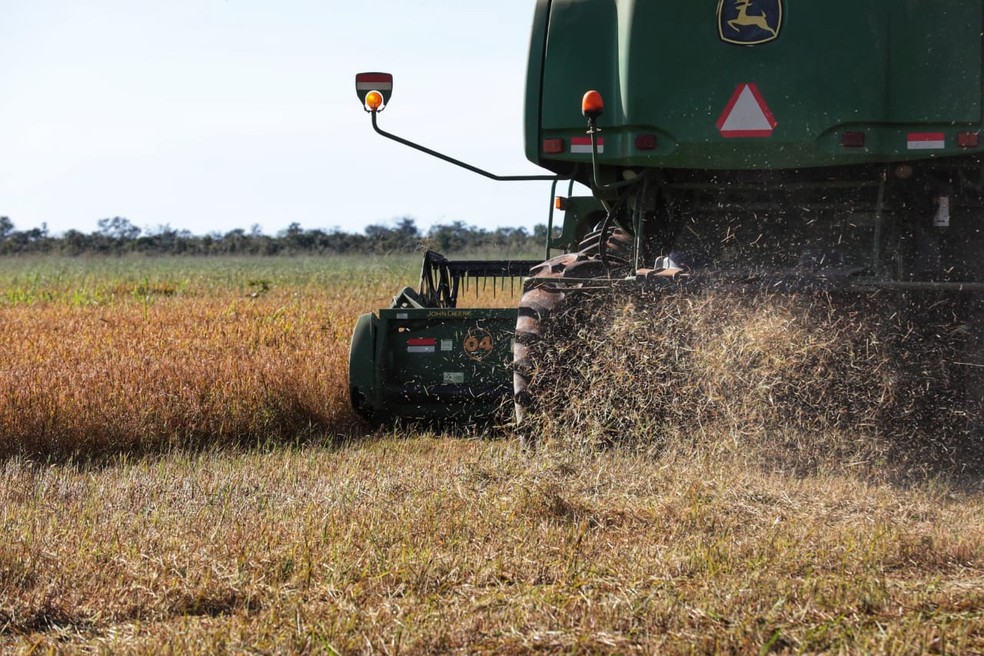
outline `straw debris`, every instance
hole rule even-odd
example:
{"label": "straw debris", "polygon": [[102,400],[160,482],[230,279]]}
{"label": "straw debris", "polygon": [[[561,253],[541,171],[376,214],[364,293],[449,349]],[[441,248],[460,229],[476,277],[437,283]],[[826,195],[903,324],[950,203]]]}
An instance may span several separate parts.
{"label": "straw debris", "polygon": [[968,321],[966,301],[937,295],[915,298],[881,290],[857,292],[710,289],[699,290],[594,292],[577,297],[550,321],[536,352],[537,371],[531,389],[540,407],[534,428],[548,444],[578,451],[592,451],[617,445],[654,452],[670,449],[731,452],[778,469],[812,469],[864,464],[944,465],[961,468],[979,464],[980,368],[973,365],[980,351]]}

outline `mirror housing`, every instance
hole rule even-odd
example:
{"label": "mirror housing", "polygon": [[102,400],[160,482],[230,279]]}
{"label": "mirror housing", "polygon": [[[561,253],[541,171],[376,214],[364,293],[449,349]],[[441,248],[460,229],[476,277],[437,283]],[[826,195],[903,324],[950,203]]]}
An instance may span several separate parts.
{"label": "mirror housing", "polygon": [[388,104],[392,94],[393,82],[393,74],[377,72],[365,72],[356,74],[356,90],[359,98],[367,112],[373,112],[382,111]]}

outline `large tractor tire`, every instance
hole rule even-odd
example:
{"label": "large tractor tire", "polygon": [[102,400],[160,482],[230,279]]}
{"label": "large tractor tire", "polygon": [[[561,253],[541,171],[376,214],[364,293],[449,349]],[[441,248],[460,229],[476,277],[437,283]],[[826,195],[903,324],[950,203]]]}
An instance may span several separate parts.
{"label": "large tractor tire", "polygon": [[[576,279],[615,279],[625,277],[632,269],[633,237],[619,226],[607,230],[603,228],[588,234],[580,244],[580,250],[555,257],[538,265],[531,270],[532,281],[527,287],[519,303],[513,363],[514,379],[514,399],[517,425],[522,425],[530,412],[536,411],[537,403],[530,390],[530,384],[535,374],[536,364],[533,360],[532,349],[542,340],[545,328],[550,319],[563,309],[570,299],[567,290],[579,288],[583,283],[551,284],[551,280]],[[530,448],[536,447],[536,441],[528,430],[520,430],[523,447]],[[606,234],[605,249],[601,249],[603,230]]]}

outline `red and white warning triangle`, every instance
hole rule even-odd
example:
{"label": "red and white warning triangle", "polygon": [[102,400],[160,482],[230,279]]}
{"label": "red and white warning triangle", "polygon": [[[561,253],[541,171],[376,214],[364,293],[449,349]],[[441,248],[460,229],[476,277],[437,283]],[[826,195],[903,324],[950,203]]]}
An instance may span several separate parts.
{"label": "red and white warning triangle", "polygon": [[757,137],[770,137],[777,125],[776,120],[757,87],[754,83],[741,83],[736,89],[717,122],[717,128],[722,136],[726,138]]}

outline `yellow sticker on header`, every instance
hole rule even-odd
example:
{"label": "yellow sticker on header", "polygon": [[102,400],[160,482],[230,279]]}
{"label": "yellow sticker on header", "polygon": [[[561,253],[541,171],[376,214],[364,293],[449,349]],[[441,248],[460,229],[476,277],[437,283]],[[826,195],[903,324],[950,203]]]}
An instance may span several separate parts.
{"label": "yellow sticker on header", "polygon": [[494,342],[491,334],[488,330],[481,328],[472,328],[468,333],[463,344],[465,353],[472,359],[480,361],[485,359],[492,351],[494,347]]}

